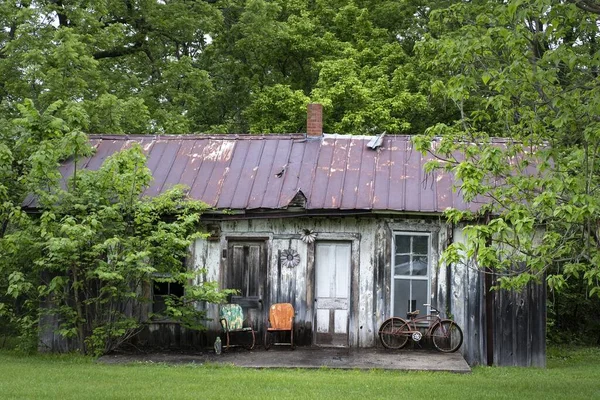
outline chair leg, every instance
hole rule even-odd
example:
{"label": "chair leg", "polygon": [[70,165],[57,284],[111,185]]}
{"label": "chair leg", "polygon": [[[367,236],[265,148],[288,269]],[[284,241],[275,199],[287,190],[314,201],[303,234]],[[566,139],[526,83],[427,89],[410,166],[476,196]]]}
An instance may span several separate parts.
{"label": "chair leg", "polygon": [[290,338],[291,350],[294,350],[295,348],[294,343],[294,339],[293,328],[290,332]]}
{"label": "chair leg", "polygon": [[250,348],[248,349],[251,350],[254,348],[255,344],[255,339],[256,341],[255,335],[255,331],[253,330],[251,331],[252,335],[252,344]]}

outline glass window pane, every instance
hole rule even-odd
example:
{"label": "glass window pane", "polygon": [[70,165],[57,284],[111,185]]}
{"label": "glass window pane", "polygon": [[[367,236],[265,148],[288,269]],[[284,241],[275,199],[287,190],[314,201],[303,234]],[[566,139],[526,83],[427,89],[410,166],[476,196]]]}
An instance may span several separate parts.
{"label": "glass window pane", "polygon": [[168,295],[169,293],[169,282],[160,282],[154,281],[154,295],[157,296]]}
{"label": "glass window pane", "polygon": [[170,293],[168,294],[174,295],[180,297],[184,295],[184,287],[181,283],[177,282],[172,282],[174,283],[170,283]]}
{"label": "glass window pane", "polygon": [[401,253],[406,254],[410,253],[410,236],[402,235],[397,235],[396,238],[396,254]]}
{"label": "glass window pane", "polygon": [[429,241],[427,236],[414,236],[413,239],[413,248],[412,250],[413,254],[427,255],[428,253],[428,241]]}
{"label": "glass window pane", "polygon": [[396,255],[395,259],[395,263],[394,274],[397,275],[410,275],[410,256],[408,255]]}
{"label": "glass window pane", "polygon": [[428,265],[426,256],[414,256],[413,259],[412,271],[412,275],[419,276],[427,276],[427,269]]}
{"label": "glass window pane", "polygon": [[398,317],[405,318],[408,311],[408,305],[410,285],[410,281],[405,279],[394,279],[394,294],[393,315]]}
{"label": "glass window pane", "polygon": [[425,280],[411,280],[412,290],[412,299],[416,304],[416,308],[422,312],[419,314],[425,314],[426,312],[425,307],[422,305],[429,303],[429,297],[427,291],[428,282]]}

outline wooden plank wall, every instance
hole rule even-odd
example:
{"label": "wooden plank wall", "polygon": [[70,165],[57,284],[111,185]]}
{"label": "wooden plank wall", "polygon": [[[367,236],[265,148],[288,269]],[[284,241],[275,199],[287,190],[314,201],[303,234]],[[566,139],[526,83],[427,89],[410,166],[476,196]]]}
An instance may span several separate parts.
{"label": "wooden plank wall", "polygon": [[[294,306],[296,314],[295,340],[298,345],[312,345],[312,338],[314,290],[314,271],[315,243],[307,244],[300,239],[300,232],[304,229],[310,229],[318,233],[317,240],[336,240],[352,242],[353,286],[353,307],[350,326],[355,328],[351,333],[352,346],[357,346],[360,340],[362,345],[375,345],[375,330],[373,320],[373,285],[374,265],[372,261],[374,254],[373,243],[375,238],[372,234],[377,226],[375,219],[340,218],[301,218],[299,219],[282,219],[227,221],[221,223],[221,246],[227,246],[228,241],[254,237],[266,237],[268,243],[267,270],[268,302],[264,306],[263,324],[267,322],[267,312],[269,305],[278,302],[290,302]],[[291,248],[300,254],[300,264],[292,268],[282,266],[280,259],[281,251]],[[209,258],[216,249],[209,249],[206,243],[200,240],[196,244],[196,258],[199,263]],[[222,282],[221,277],[226,260],[221,259],[218,267],[214,262],[209,265],[208,275]],[[216,331],[220,328],[213,322],[210,327]],[[356,329],[367,332],[366,337],[358,333]],[[211,313],[216,316],[217,309],[212,306]],[[359,300],[359,294],[369,293]]]}
{"label": "wooden plank wall", "polygon": [[[377,334],[378,327],[390,314],[393,231],[431,232],[432,238],[431,302],[447,314],[452,316],[463,329],[465,342],[460,350],[470,365],[486,364],[488,360],[487,349],[486,318],[493,318],[493,363],[499,365],[545,366],[545,332],[546,315],[544,286],[531,286],[523,293],[494,292],[493,315],[486,315],[485,279],[483,273],[475,268],[462,265],[438,265],[439,255],[450,242],[464,240],[461,227],[449,227],[437,219],[369,217],[345,217],[242,220],[220,222],[220,234],[216,238],[198,239],[192,249],[191,266],[201,272],[196,279],[198,283],[207,280],[225,283],[228,259],[224,251],[232,241],[262,240],[265,244],[266,272],[263,307],[256,316],[256,325],[266,324],[269,304],[280,302],[291,302],[296,311],[295,340],[298,345],[312,345],[313,320],[315,244],[304,243],[299,237],[302,229],[310,229],[317,233],[317,240],[338,240],[352,243],[352,292],[350,327],[350,347],[369,347],[380,346]],[[206,310],[211,321],[207,322],[208,331],[203,333],[186,331],[168,324],[150,324],[140,338],[145,343],[165,347],[210,347],[221,330],[218,320],[218,305],[198,305]],[[53,350],[70,350],[74,345],[56,337],[50,328],[41,332],[40,341]],[[280,261],[281,251],[293,248],[300,256],[300,263],[294,267],[284,267]],[[49,318],[46,322],[50,327],[57,323]],[[262,344],[262,337],[258,336],[257,343]]]}
{"label": "wooden plank wall", "polygon": [[510,366],[525,366],[546,367],[546,349],[545,345],[546,331],[546,284],[537,284],[531,283],[521,291],[496,291],[493,296],[494,304],[494,319],[493,356],[495,365]]}

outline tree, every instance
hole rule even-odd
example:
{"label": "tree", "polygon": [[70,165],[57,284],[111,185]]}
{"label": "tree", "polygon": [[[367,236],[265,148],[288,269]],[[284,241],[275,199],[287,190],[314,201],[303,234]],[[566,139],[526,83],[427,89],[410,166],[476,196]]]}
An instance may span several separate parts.
{"label": "tree", "polygon": [[[155,198],[146,198],[141,196],[151,179],[142,150],[137,146],[112,156],[96,171],[80,170],[77,163],[78,158],[91,154],[87,138],[79,129],[71,128],[77,119],[87,120],[83,110],[63,106],[62,102],[55,103],[45,114],[39,114],[29,101],[20,107],[23,116],[7,126],[3,136],[2,185],[4,227],[0,241],[0,316],[27,345],[36,345],[38,321],[47,321],[46,314],[54,316],[49,320],[58,321],[58,333],[66,338],[75,338],[82,353],[101,354],[110,351],[139,331],[142,323],[149,318],[145,305],[149,302],[149,289],[154,281],[181,283],[187,287],[183,297],[172,296],[166,300],[168,314],[191,329],[202,329],[206,317],[201,309],[197,309],[198,302],[222,302],[231,291],[220,291],[216,283],[199,281],[196,275],[203,271],[200,265],[189,271],[183,262],[194,239],[202,235],[198,219],[207,206],[187,198],[184,188],[174,188]],[[70,179],[64,186],[60,186],[59,160],[71,157],[75,166]],[[35,195],[36,216],[23,213],[21,206],[27,193]],[[72,125],[57,116],[61,112]]]}
{"label": "tree", "polygon": [[[485,224],[469,223],[466,228],[468,243],[451,245],[445,255],[446,262],[457,262],[464,253],[481,267],[491,269],[498,278],[498,285],[503,288],[519,288],[531,281],[547,282],[551,290],[557,291],[584,281],[590,296],[600,296],[600,219],[599,186],[600,128],[598,114],[600,99],[597,16],[584,10],[585,2],[556,2],[540,0],[530,1],[462,3],[431,13],[431,34],[416,48],[428,69],[442,78],[432,84],[432,90],[452,102],[461,115],[453,124],[436,124],[417,140],[418,147],[438,157],[428,167],[449,170],[458,178],[458,188],[467,200],[484,199],[486,204],[481,209]],[[449,220],[456,222],[476,217],[470,213],[448,211]],[[507,138],[500,142],[492,137]]]}
{"label": "tree", "polygon": [[[81,144],[83,139],[80,131],[76,129],[80,121],[86,119],[81,108],[74,104],[66,105],[61,101],[55,102],[42,113],[38,112],[31,101],[26,101],[18,106],[20,117],[9,119],[0,118],[0,319],[10,334],[32,339],[37,322],[37,302],[19,295],[24,290],[29,291],[34,288],[33,283],[39,278],[31,267],[33,261],[38,254],[34,251],[36,238],[27,233],[32,226],[32,218],[22,210],[22,205],[29,194],[55,187],[60,176],[58,172],[59,160],[65,155],[65,151]],[[67,121],[72,124],[73,130],[69,127]]]}
{"label": "tree", "polygon": [[[0,114],[12,119],[18,114],[17,105],[30,98],[41,113],[56,101],[79,103],[90,117],[84,131],[92,133],[258,133],[262,127],[289,127],[294,132],[299,131],[296,112],[272,113],[268,124],[253,111],[288,95],[286,88],[299,95],[332,105],[326,108],[326,128],[327,132],[364,134],[374,127],[393,133],[417,133],[436,116],[444,115],[436,98],[429,96],[429,77],[413,66],[414,46],[428,30],[428,13],[448,2],[376,1],[293,1],[236,0],[202,1],[169,0],[160,2],[118,1],[103,3],[47,1],[11,2],[0,6],[0,22],[8,28],[0,32]],[[338,73],[351,74],[337,83]]]}

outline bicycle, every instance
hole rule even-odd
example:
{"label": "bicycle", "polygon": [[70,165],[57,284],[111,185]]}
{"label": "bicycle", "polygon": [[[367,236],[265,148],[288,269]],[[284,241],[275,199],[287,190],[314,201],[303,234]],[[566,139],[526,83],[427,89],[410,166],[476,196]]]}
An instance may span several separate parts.
{"label": "bicycle", "polygon": [[[430,337],[435,348],[439,351],[447,353],[454,352],[462,345],[463,339],[463,334],[461,329],[452,319],[444,319],[440,317],[440,311],[431,306],[431,313],[418,318],[419,310],[407,313],[408,321],[398,317],[392,317],[383,322],[379,330],[379,337],[384,347],[388,349],[400,349],[406,346],[409,338],[418,343],[424,337]],[[424,334],[419,330],[417,325],[421,323],[427,323],[428,326]],[[424,306],[430,306],[430,304],[424,304]]]}

